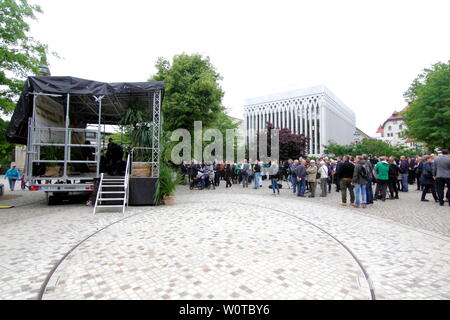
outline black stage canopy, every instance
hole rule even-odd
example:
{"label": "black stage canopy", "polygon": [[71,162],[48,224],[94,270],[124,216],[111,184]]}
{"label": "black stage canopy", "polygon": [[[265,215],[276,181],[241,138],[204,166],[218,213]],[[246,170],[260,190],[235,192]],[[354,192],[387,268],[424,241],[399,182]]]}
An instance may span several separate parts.
{"label": "black stage canopy", "polygon": [[98,104],[95,100],[94,96],[105,96],[102,101],[101,120],[101,124],[117,124],[125,113],[126,105],[133,100],[138,100],[149,107],[149,112],[152,112],[153,104],[153,91],[160,90],[164,91],[164,82],[132,82],[108,83],[89,80],[66,76],[62,77],[58,76],[35,76],[27,78],[24,89],[17,104],[9,125],[7,132],[7,139],[10,143],[27,144],[28,118],[32,117],[33,109],[33,95],[30,93],[40,93],[62,95],[59,97],[52,97],[50,98],[63,105],[67,103],[67,94],[70,94],[70,116],[75,113],[78,122],[85,124],[98,122]]}

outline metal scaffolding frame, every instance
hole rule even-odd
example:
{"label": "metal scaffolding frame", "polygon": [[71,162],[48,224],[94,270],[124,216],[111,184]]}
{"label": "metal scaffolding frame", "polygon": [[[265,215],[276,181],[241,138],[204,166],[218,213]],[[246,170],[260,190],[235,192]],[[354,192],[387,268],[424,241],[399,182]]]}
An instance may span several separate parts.
{"label": "metal scaffolding frame", "polygon": [[[49,94],[37,92],[30,92],[33,97],[32,116],[28,119],[27,156],[27,175],[31,186],[39,186],[45,191],[88,191],[93,189],[94,179],[100,177],[100,167],[102,128],[102,124],[106,124],[102,117],[107,116],[120,116],[120,109],[129,95],[110,95],[93,96],[64,94]],[[157,89],[150,92],[133,94],[140,99],[144,98],[148,105],[149,111],[152,115],[152,133],[151,146],[142,148],[151,150],[151,158],[149,162],[151,167],[151,177],[159,179],[160,161],[161,110],[162,90]],[[61,99],[65,98],[65,114],[64,127],[51,127],[39,126],[36,121],[36,101],[39,96],[46,96],[56,98],[62,103]],[[94,120],[95,115],[97,123],[97,129],[70,128],[70,110],[73,103],[77,103],[77,108],[80,108],[80,113],[93,115],[88,119]],[[62,164],[62,175],[55,177],[37,176],[33,171],[33,165],[41,163],[55,163]],[[95,160],[71,160],[71,151],[72,147],[87,147],[95,149]],[[95,175],[85,175],[73,176],[68,170],[70,164],[91,164],[96,166]],[[53,160],[41,159],[41,147],[64,147],[64,159]],[[95,133],[96,144],[82,144],[72,143],[72,133]],[[61,141],[45,141],[46,134],[59,137]],[[104,113],[103,101],[106,96],[109,113]],[[45,183],[39,183],[45,179]]]}
{"label": "metal scaffolding frame", "polygon": [[[36,122],[36,100],[38,96],[62,97],[64,95],[58,95],[34,92],[33,93],[33,110],[32,117],[29,118],[28,126],[27,163],[27,177],[31,186],[39,186],[45,191],[87,191],[92,190],[93,182],[88,181],[99,176],[100,155],[101,147],[100,141],[101,137],[101,98],[98,100],[99,104],[98,108],[99,120],[99,125],[97,131],[88,129],[74,128],[70,128],[70,93],[66,94],[65,117],[65,127],[54,127],[38,126]],[[61,176],[55,177],[38,176],[33,173],[34,164],[40,164],[42,163],[55,163],[63,165],[63,172]],[[70,176],[68,169],[69,164],[96,164],[97,169],[96,176]],[[71,160],[71,147],[95,148],[95,160]],[[41,159],[41,147],[64,147],[64,159],[57,160]],[[83,144],[76,144],[72,143],[72,133],[96,133],[97,145]],[[64,134],[64,143],[47,141],[42,136],[43,132],[50,134],[59,132]],[[55,180],[63,183],[53,184]],[[37,183],[45,179],[45,183]],[[80,183],[76,183],[77,179]],[[81,183],[85,181],[89,183]]]}
{"label": "metal scaffolding frame", "polygon": [[161,119],[161,90],[158,90],[153,93],[153,107],[152,130],[152,161],[151,166],[152,164],[152,169],[151,173],[153,178],[159,178],[159,171],[160,167],[159,163],[160,157],[160,141]]}

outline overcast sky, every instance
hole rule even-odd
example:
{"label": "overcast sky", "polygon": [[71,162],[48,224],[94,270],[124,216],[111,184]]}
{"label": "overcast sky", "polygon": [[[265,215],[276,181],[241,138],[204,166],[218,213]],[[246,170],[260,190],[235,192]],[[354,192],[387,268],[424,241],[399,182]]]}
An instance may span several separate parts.
{"label": "overcast sky", "polygon": [[225,92],[223,103],[230,111],[230,115],[243,119],[243,103],[245,99],[286,90],[324,84],[356,113],[356,125],[369,135],[374,135],[377,128],[393,111],[402,109],[405,105],[403,94],[417,74],[424,68],[438,61],[447,61],[450,57],[450,0],[402,1],[398,0],[380,1],[345,1],[341,0],[327,1],[248,1],[217,1],[83,0],[29,0],[40,5],[44,11],[37,22],[31,22],[31,34],[37,39],[48,44],[50,49],[58,53],[63,59],[49,58],[52,75],[67,75],[108,82],[131,81],[146,81],[155,71],[154,64],[159,55],[170,59],[177,53],[199,53],[209,57],[223,78],[221,85]]}

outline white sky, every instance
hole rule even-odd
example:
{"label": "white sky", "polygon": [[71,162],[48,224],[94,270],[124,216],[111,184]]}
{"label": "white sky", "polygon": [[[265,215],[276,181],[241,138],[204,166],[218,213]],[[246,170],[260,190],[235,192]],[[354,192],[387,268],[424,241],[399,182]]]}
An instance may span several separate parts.
{"label": "white sky", "polygon": [[48,44],[50,49],[58,53],[63,59],[50,58],[52,75],[67,75],[108,82],[131,81],[146,81],[155,71],[154,64],[159,56],[171,59],[173,55],[184,52],[206,54],[223,77],[222,86],[225,92],[223,103],[230,111],[230,115],[243,119],[243,103],[245,99],[291,89],[324,84],[356,113],[357,126],[369,135],[374,135],[377,128],[393,111],[402,109],[405,105],[403,94],[417,74],[424,68],[438,61],[447,61],[450,57],[450,1],[403,1],[399,0],[377,1],[312,0],[308,1],[212,1],[76,0],[29,0],[40,5],[44,11],[37,22],[31,22],[31,34],[37,39]]}

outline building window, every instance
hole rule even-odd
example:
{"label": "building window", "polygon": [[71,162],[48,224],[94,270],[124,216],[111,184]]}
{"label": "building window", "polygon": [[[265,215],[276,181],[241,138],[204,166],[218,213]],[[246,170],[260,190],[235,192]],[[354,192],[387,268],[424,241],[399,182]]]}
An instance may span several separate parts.
{"label": "building window", "polygon": [[403,127],[400,123],[399,128],[401,131],[403,128]]}
{"label": "building window", "polygon": [[388,126],[388,130],[391,131],[392,129],[392,127],[390,126]]}

